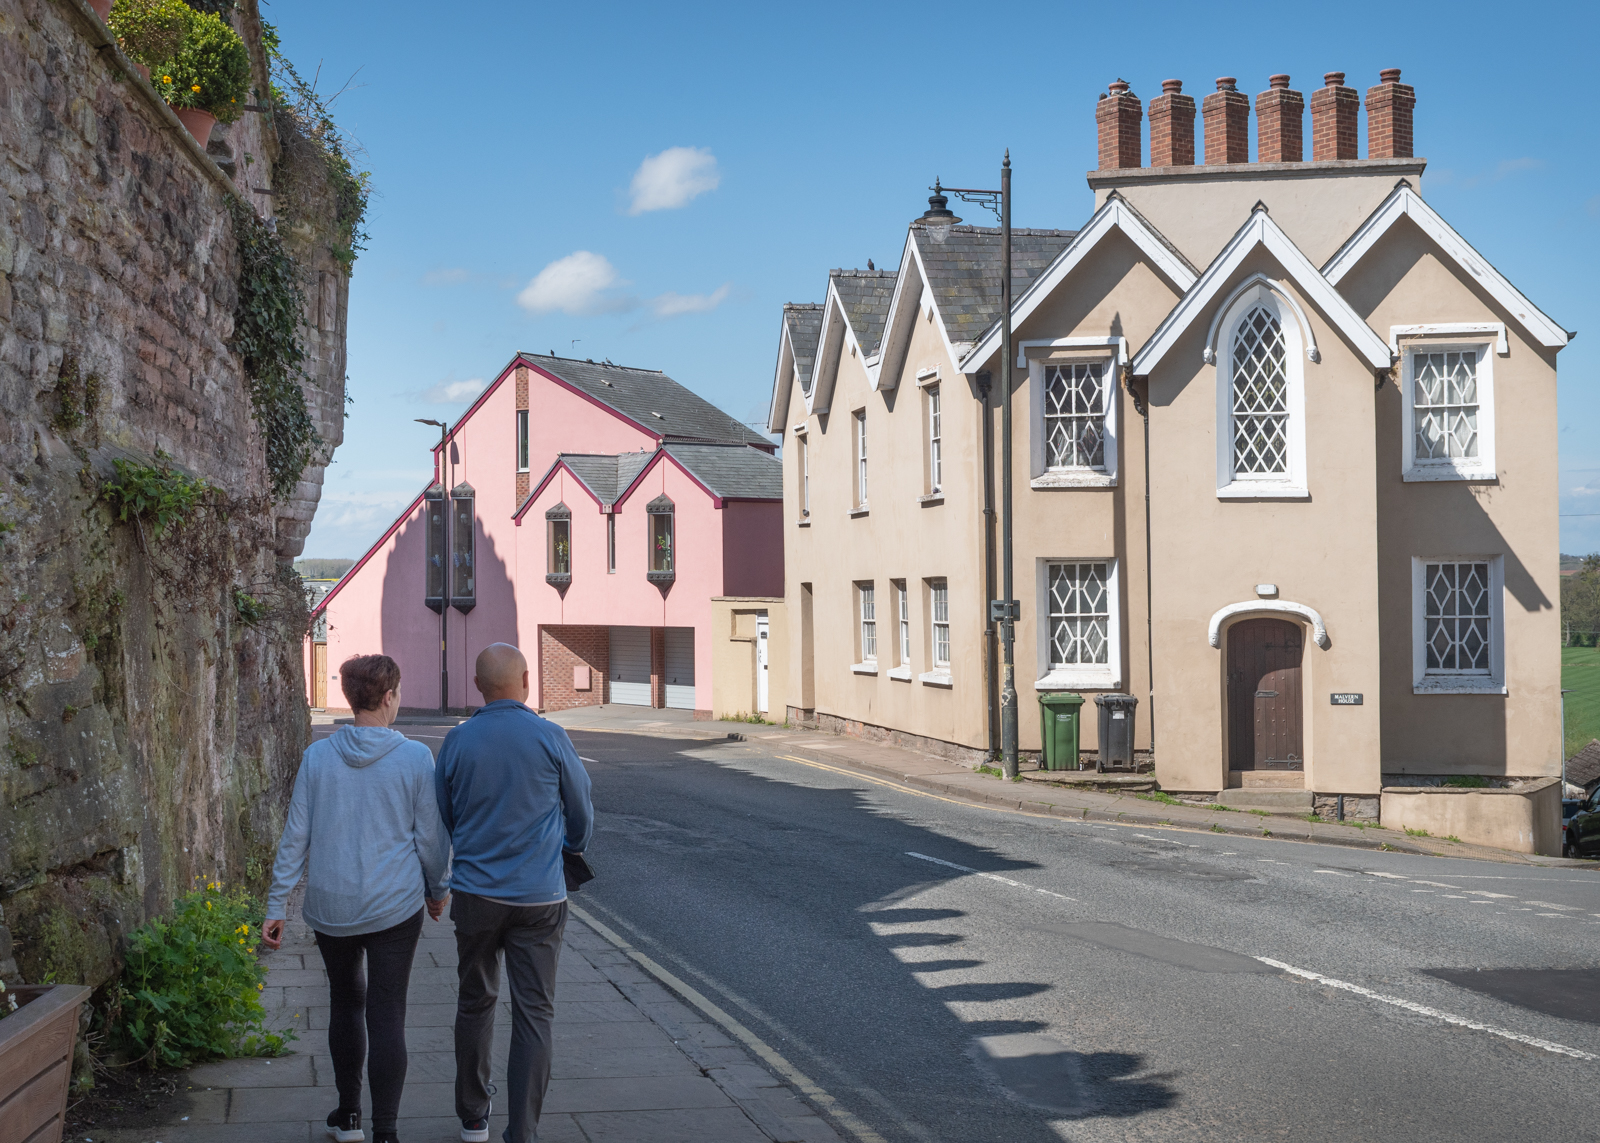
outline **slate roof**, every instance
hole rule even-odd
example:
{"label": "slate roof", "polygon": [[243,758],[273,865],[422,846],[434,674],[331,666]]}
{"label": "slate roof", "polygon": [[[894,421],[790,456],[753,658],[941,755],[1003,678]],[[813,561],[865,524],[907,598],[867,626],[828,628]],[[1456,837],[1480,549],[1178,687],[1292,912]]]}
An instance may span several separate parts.
{"label": "slate roof", "polygon": [[795,360],[795,366],[805,393],[810,394],[814,364],[819,339],[824,307],[817,303],[786,303],[783,308],[784,319]]}
{"label": "slate roof", "polygon": [[527,353],[518,356],[569,383],[582,392],[668,440],[694,440],[760,444],[770,448],[773,442],[659,371]]}
{"label": "slate roof", "polygon": [[723,498],[781,500],[783,496],[781,461],[769,453],[748,447],[687,444],[664,445],[664,450],[680,463],[715,495]]}
{"label": "slate roof", "polygon": [[557,462],[564,462],[568,469],[603,503],[615,503],[620,491],[626,488],[654,455],[654,451],[637,451],[616,455],[580,454],[560,454]]}
{"label": "slate roof", "polygon": [[1566,770],[1566,782],[1592,791],[1600,781],[1600,740],[1593,740],[1568,760]]}
{"label": "slate roof", "polygon": [[878,353],[898,272],[890,270],[834,269],[830,273],[830,281],[837,292],[852,330],[867,357]]}
{"label": "slate roof", "polygon": [[[944,242],[935,242],[925,227],[915,223],[910,227],[936,304],[952,343],[974,341],[999,320],[1001,305],[1001,248],[999,228],[955,225]],[[1075,230],[1012,229],[1012,302],[1048,267],[1075,236]]]}

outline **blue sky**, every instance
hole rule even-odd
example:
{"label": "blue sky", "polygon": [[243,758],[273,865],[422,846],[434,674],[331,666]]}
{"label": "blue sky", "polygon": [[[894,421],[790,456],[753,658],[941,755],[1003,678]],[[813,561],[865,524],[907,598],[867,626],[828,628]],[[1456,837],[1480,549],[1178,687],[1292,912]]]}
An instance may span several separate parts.
{"label": "blue sky", "polygon": [[1417,88],[1416,137],[1428,200],[1548,314],[1582,335],[1559,358],[1563,551],[1600,551],[1600,403],[1594,381],[1600,346],[1593,267],[1600,250],[1600,167],[1591,61],[1600,21],[1595,4],[1143,4],[944,3],[681,4],[351,3],[327,0],[261,0],[296,65],[330,91],[356,77],[335,105],[343,127],[365,147],[376,190],[369,217],[371,241],[352,278],[349,329],[350,414],[305,555],[357,558],[424,484],[433,433],[413,417],[456,418],[473,388],[524,349],[659,368],[744,420],[761,419],[769,395],[782,302],[821,300],[829,267],[897,263],[907,221],[922,211],[934,175],[957,185],[990,185],[1005,147],[1014,155],[1016,226],[1074,228],[1093,208],[1083,175],[1095,163],[1094,100],[1118,76],[1147,101],[1173,76],[1198,98],[1229,74],[1252,96],[1278,71],[1309,95],[1333,69],[1362,91],[1393,65]]}

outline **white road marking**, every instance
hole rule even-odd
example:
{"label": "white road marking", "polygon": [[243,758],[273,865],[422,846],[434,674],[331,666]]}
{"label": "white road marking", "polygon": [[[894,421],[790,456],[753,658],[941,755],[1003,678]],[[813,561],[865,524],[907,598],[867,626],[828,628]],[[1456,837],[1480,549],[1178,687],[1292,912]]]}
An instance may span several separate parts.
{"label": "white road marking", "polygon": [[599,764],[597,760],[580,755],[580,761],[590,764]]}
{"label": "white road marking", "polygon": [[1550,917],[1562,919],[1572,919],[1567,914],[1552,912],[1541,912],[1536,914],[1537,916],[1546,917]]}
{"label": "white road marking", "polygon": [[1578,912],[1582,910],[1578,908],[1555,903],[1528,899],[1524,899],[1527,905],[1549,909],[1570,912]]}
{"label": "white road marking", "polygon": [[569,911],[644,969],[736,1036],[759,1057],[813,1101],[825,1109],[829,1116],[863,1143],[887,1143],[881,1136],[851,1112],[844,1108],[828,1093],[723,1009],[651,958],[633,947],[625,939],[578,906],[569,902]]}
{"label": "white road marking", "polygon": [[1460,889],[1461,887],[1449,884],[1441,883],[1433,881],[1418,879],[1413,879],[1413,883],[1422,885],[1426,885],[1438,888]]}
{"label": "white road marking", "polygon": [[1315,869],[1314,873],[1335,875],[1340,876],[1351,876],[1351,874],[1339,871],[1327,869]]}
{"label": "white road marking", "polygon": [[1487,891],[1479,891],[1467,890],[1466,892],[1471,895],[1487,898],[1502,899],[1513,899],[1511,895],[1491,892]]}
{"label": "white road marking", "polygon": [[1366,870],[1365,874],[1381,878],[1404,881],[1409,879],[1401,875],[1386,872]]}
{"label": "white road marking", "polygon": [[1015,887],[1074,902],[1077,899],[1048,890],[1039,888],[995,874],[984,872],[944,860],[907,850],[907,855],[922,860],[944,866]]}
{"label": "white road marking", "polygon": [[1595,1055],[1553,1042],[1503,1029],[1406,1000],[1381,994],[1361,986],[1326,976],[1262,956],[1256,956],[1262,963],[1300,977],[1461,1027],[1484,1032],[1551,1052],[1589,1061],[1600,1059]]}

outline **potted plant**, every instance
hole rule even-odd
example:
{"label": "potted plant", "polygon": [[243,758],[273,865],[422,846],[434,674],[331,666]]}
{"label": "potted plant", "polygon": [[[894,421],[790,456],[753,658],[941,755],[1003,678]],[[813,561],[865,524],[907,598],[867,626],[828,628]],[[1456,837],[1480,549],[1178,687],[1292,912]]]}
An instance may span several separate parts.
{"label": "potted plant", "polygon": [[90,988],[72,985],[32,986],[0,984],[0,1107],[5,1108],[5,1137],[50,1143],[61,1140],[80,1009],[91,993]]}
{"label": "potted plant", "polygon": [[123,50],[148,80],[154,67],[162,67],[178,56],[183,46],[190,23],[191,9],[181,0],[117,0],[107,21]]}
{"label": "potted plant", "polygon": [[170,63],[163,66],[162,92],[184,125],[203,147],[207,144],[212,127],[217,122],[230,123],[240,116],[250,85],[250,62],[247,48],[236,32],[215,13],[190,11],[188,27],[181,47]]}

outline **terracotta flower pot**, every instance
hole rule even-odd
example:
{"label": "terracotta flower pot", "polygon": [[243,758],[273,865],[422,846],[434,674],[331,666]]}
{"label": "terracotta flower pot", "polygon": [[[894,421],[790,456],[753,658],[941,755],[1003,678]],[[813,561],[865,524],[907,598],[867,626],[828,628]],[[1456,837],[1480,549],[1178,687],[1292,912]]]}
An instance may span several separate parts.
{"label": "terracotta flower pot", "polygon": [[91,8],[103,22],[108,18],[111,9],[113,5],[113,0],[87,0]]}
{"label": "terracotta flower pot", "polygon": [[211,131],[217,120],[210,112],[198,109],[188,109],[172,108],[179,119],[203,149],[207,145]]}
{"label": "terracotta flower pot", "polygon": [[14,990],[22,1007],[0,1021],[0,1106],[5,1107],[5,1137],[53,1143],[61,1139],[81,1004],[88,1000],[91,990],[80,985],[16,986]]}

